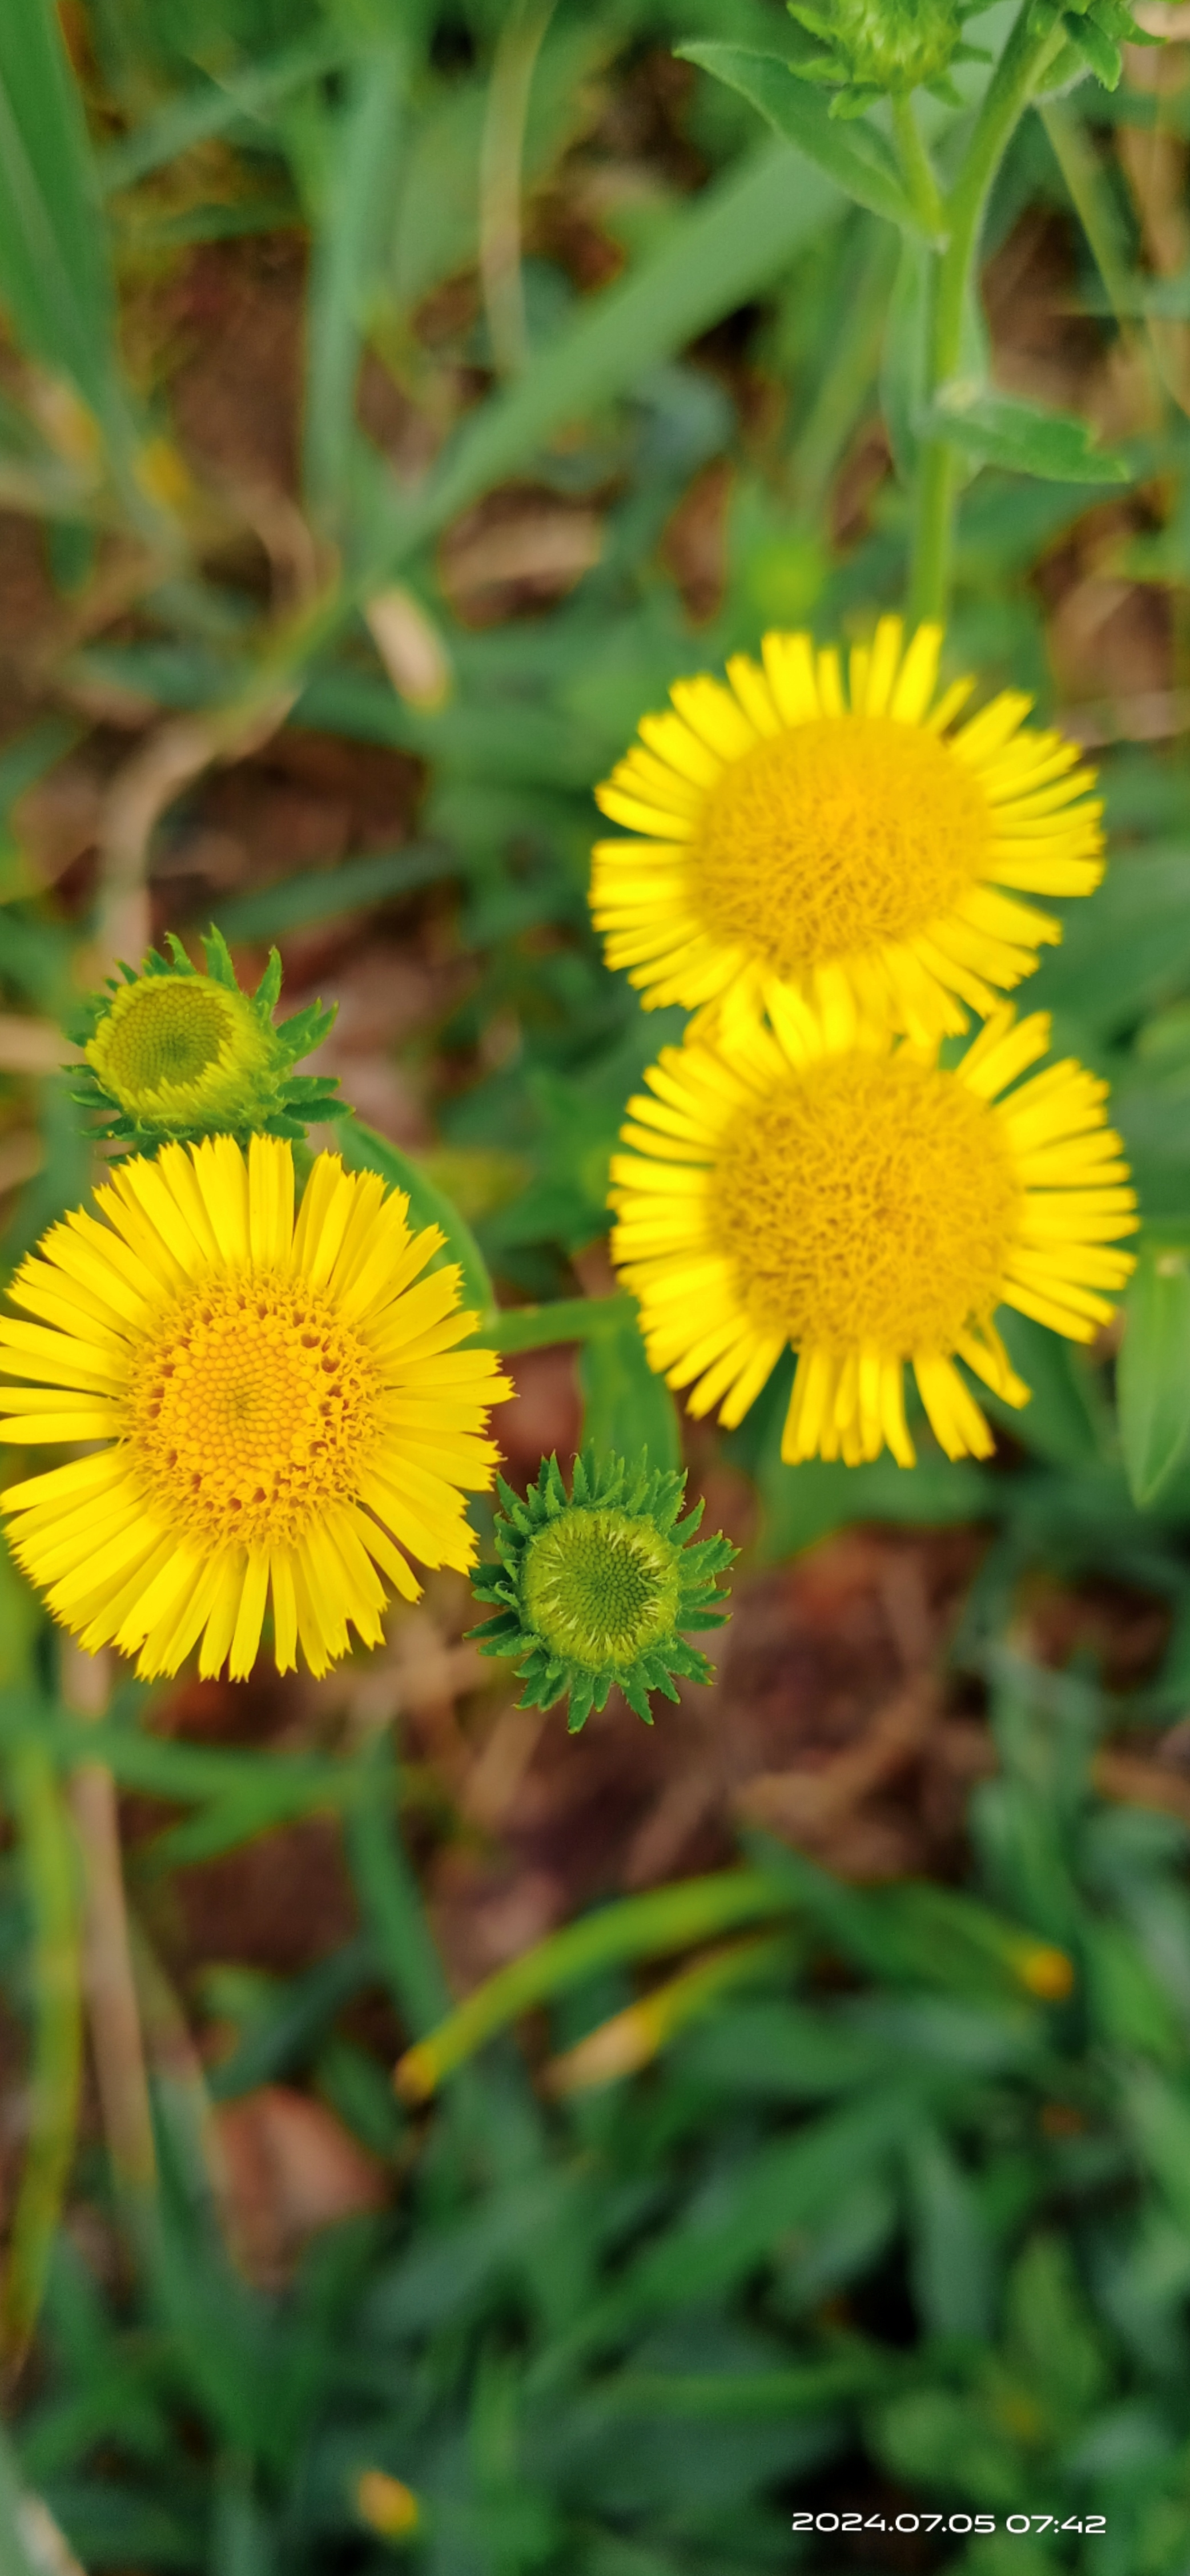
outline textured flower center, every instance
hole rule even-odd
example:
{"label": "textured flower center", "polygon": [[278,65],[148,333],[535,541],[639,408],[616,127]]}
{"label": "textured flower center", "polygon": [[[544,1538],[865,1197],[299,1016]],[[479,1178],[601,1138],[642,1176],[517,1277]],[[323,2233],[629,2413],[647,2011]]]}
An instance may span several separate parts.
{"label": "textured flower center", "polygon": [[524,1576],[524,1601],[528,1622],[555,1656],[596,1671],[612,1664],[625,1666],[672,1629],[679,1593],[678,1550],[649,1523],[611,1509],[569,1512],[541,1530],[528,1547]]}
{"label": "textured flower center", "polygon": [[951,908],[979,875],[988,839],[989,811],[983,790],[943,743],[923,729],[881,717],[845,717],[814,720],[764,742],[730,766],[711,793],[696,848],[701,908],[708,929],[727,943],[742,942],[783,977],[794,978],[817,964],[911,936]]}
{"label": "textured flower center", "polygon": [[181,1298],[141,1349],[132,1369],[127,1436],[131,1450],[154,1498],[179,1529],[209,1545],[294,1540],[326,1503],[353,1492],[374,1439],[378,1393],[375,1369],[363,1345],[324,1298],[297,1279],[265,1273],[221,1278]]}
{"label": "textured flower center", "polygon": [[117,1006],[102,1035],[103,1075],[120,1098],[130,1102],[169,1086],[182,1086],[196,1081],[218,1058],[233,1029],[232,1014],[226,999],[210,981],[196,977],[192,979],[146,979],[130,990],[125,1007]]}
{"label": "textured flower center", "polygon": [[839,1353],[866,1343],[900,1355],[952,1346],[971,1320],[987,1320],[1002,1295],[1005,1266],[1023,1196],[994,1113],[953,1075],[908,1060],[849,1056],[828,1063],[734,1120],[721,1148],[712,1193],[718,1235],[738,1258],[741,1296],[760,1327]]}

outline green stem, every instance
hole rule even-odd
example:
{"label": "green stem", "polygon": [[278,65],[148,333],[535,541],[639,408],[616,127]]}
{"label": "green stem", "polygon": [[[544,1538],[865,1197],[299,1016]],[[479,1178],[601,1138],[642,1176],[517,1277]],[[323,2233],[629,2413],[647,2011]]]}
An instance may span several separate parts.
{"label": "green stem", "polygon": [[941,242],[945,238],[947,227],[946,210],[928,151],[921,135],[911,94],[894,94],[890,102],[893,128],[907,190],[924,231]]}
{"label": "green stem", "polygon": [[568,1299],[510,1309],[497,1315],[475,1338],[476,1343],[508,1355],[561,1343],[586,1341],[635,1313],[634,1301],[624,1292],[601,1297]]}
{"label": "green stem", "polygon": [[[1032,0],[1025,1],[993,74],[955,182],[943,209],[949,237],[934,272],[925,399],[928,405],[960,369],[964,322],[989,191],[1005,150],[1045,64],[1061,40],[1061,27],[1039,34],[1031,30]],[[954,510],[958,487],[958,462],[954,450],[942,439],[926,438],[921,445],[910,604],[911,620],[940,618],[945,614],[951,578]]]}

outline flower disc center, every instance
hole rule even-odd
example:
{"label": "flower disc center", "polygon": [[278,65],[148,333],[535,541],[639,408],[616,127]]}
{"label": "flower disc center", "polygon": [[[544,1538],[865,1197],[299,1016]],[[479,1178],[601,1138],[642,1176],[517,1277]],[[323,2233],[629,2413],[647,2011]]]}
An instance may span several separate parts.
{"label": "flower disc center", "polygon": [[524,1601],[527,1620],[556,1658],[596,1671],[611,1665],[626,1667],[672,1629],[679,1598],[678,1550],[650,1524],[613,1509],[569,1512],[536,1533],[527,1552],[524,1576]]}
{"label": "flower disc center", "polygon": [[978,876],[990,830],[985,791],[948,748],[927,730],[883,717],[844,716],[810,721],[763,742],[728,767],[709,798],[694,855],[705,926],[726,943],[742,943],[784,978],[794,979],[819,963],[911,936],[951,908]]}
{"label": "flower disc center", "polygon": [[867,1345],[900,1355],[952,1347],[971,1321],[989,1319],[1002,1294],[1005,1264],[1018,1222],[1022,1194],[993,1111],[952,1074],[901,1057],[877,1059],[857,1053],[828,1062],[734,1119],[721,1147],[712,1190],[717,1230],[738,1258],[740,1293],[756,1325],[785,1334],[792,1343],[843,1352]]}
{"label": "flower disc center", "polygon": [[130,1373],[128,1441],[153,1496],[179,1528],[214,1549],[235,1539],[245,1544],[295,1540],[328,1501],[352,1494],[371,1448],[377,1414],[376,1370],[361,1340],[341,1321],[328,1301],[296,1279],[245,1274],[216,1280],[180,1299],[143,1347]]}
{"label": "flower disc center", "polygon": [[195,1082],[219,1057],[233,1030],[232,1012],[220,991],[208,979],[146,978],[129,989],[126,1003],[120,995],[102,1036],[102,1075],[125,1106],[132,1106],[164,1088]]}

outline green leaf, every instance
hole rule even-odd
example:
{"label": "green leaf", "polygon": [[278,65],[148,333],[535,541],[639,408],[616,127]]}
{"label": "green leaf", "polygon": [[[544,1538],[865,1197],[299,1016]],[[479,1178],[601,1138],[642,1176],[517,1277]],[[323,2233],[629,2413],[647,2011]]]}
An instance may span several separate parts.
{"label": "green leaf", "polygon": [[336,1142],[348,1169],[375,1171],[392,1187],[407,1193],[409,1200],[409,1223],[415,1229],[437,1224],[445,1237],[445,1248],[431,1266],[435,1267],[446,1261],[457,1263],[460,1271],[460,1292],[463,1303],[489,1321],[496,1305],[488,1269],[472,1231],[451,1200],[427,1176],[423,1170],[397,1146],[356,1120],[343,1119],[335,1123]]}
{"label": "green leaf", "polygon": [[788,59],[727,44],[695,42],[676,47],[679,58],[689,60],[746,98],[785,140],[793,144],[860,205],[919,236],[923,227],[903,187],[893,154],[878,130],[862,122],[843,122],[831,117],[828,100],[795,73]]}
{"label": "green leaf", "polygon": [[48,0],[27,0],[24,7],[0,12],[0,295],[23,346],[50,368],[68,376],[96,412],[104,409],[112,388],[111,345],[113,295],[88,139],[80,100],[70,73],[56,16]]}
{"label": "green leaf", "polygon": [[1184,846],[1171,844],[1120,853],[1092,902],[1073,902],[1065,912],[1062,946],[1047,953],[1030,990],[1030,1006],[1065,1011],[1105,1036],[1125,1028],[1148,1000],[1176,991],[1190,969],[1190,859]]}
{"label": "green leaf", "polygon": [[816,2230],[861,2178],[879,2172],[915,2117],[916,2106],[908,2089],[893,2085],[873,2092],[858,2105],[841,2110],[764,2149],[731,2171],[696,2200],[686,2220],[646,2251],[625,2282],[622,2295],[626,2312],[699,2303],[720,2296],[796,2231]]}
{"label": "green leaf", "polygon": [[200,142],[221,133],[240,119],[264,118],[266,111],[292,91],[334,70],[351,48],[346,28],[304,37],[296,44],[236,72],[223,72],[218,80],[198,82],[98,155],[98,177],[105,196],[127,188]]}
{"label": "green leaf", "polygon": [[599,1454],[632,1459],[647,1447],[650,1466],[669,1470],[680,1468],[682,1461],[680,1426],[673,1398],[665,1382],[649,1366],[635,1312],[620,1310],[616,1310],[582,1345],[579,1362],[579,1379],[583,1400],[582,1440],[593,1445]]}
{"label": "green leaf", "polygon": [[928,2333],[985,2340],[992,2325],[993,2260],[991,2239],[975,2188],[939,2130],[924,2120],[906,2142],[906,2163],[912,2230],[912,2278],[917,2305]]}
{"label": "green leaf", "polygon": [[939,438],[979,464],[988,464],[1054,481],[1094,484],[1118,484],[1133,480],[1133,465],[1118,451],[1100,448],[1091,429],[1081,417],[1046,409],[986,390],[980,382],[963,378],[941,387],[934,403],[918,422],[919,433]]}
{"label": "green leaf", "polygon": [[612,1962],[670,1954],[736,1925],[781,1915],[789,1909],[789,1895],[777,1880],[759,1870],[735,1869],[685,1881],[612,1903],[550,1935],[487,1979],[422,2043],[401,2062],[402,2087],[410,2096],[423,2098],[497,2032],[534,2005],[588,1979]]}
{"label": "green leaf", "polygon": [[1126,1473],[1135,1500],[1141,1508],[1151,1503],[1184,1460],[1190,1443],[1190,1242],[1184,1251],[1144,1244],[1126,1300],[1126,1330],[1118,1368],[1120,1427]]}
{"label": "green leaf", "polygon": [[1014,1368],[1031,1390],[1029,1403],[1020,1409],[1008,1406],[980,1384],[977,1398],[989,1415],[1026,1448],[1053,1465],[1078,1471],[1101,1465],[1114,1451],[1110,1410],[1097,1375],[1082,1349],[1007,1307],[996,1318]]}
{"label": "green leaf", "polygon": [[356,448],[355,390],[368,302],[379,275],[386,232],[391,226],[407,70],[408,42],[399,40],[362,56],[344,75],[345,99],[332,124],[322,221],[315,228],[307,320],[308,371],[305,423],[305,484],[310,503],[326,524],[339,526],[351,502]]}
{"label": "green leaf", "polygon": [[[401,849],[358,856],[335,868],[308,869],[220,905],[220,926],[228,940],[276,939],[294,928],[384,903],[458,873],[458,861],[445,849],[407,844]],[[200,909],[209,909],[209,896],[204,895]]]}
{"label": "green leaf", "polygon": [[486,403],[462,426],[421,493],[407,503],[396,501],[377,531],[376,581],[508,474],[523,474],[536,451],[558,431],[616,398],[655,366],[780,275],[800,248],[832,220],[841,202],[831,182],[782,144],[768,147],[700,195],[669,227],[660,248],[624,281],[584,301],[575,318],[514,384]]}

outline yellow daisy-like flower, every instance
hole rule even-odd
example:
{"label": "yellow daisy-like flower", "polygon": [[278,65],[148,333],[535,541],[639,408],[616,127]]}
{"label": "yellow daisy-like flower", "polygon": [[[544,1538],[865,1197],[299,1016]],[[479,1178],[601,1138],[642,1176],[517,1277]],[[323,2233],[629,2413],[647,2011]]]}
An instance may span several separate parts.
{"label": "yellow daisy-like flower", "polygon": [[1103,1292],[1121,1289],[1134,1263],[1113,1245],[1135,1230],[1135,1203],[1119,1139],[1105,1124],[1106,1085],[1069,1059],[1010,1089],[1049,1046],[1049,1016],[998,1011],[952,1071],[939,1066],[936,1053],[855,1023],[843,1033],[794,996],[774,997],[774,1031],[757,1026],[717,1051],[696,1041],[663,1052],[621,1135],[635,1151],[612,1160],[613,1256],[639,1303],[650,1363],[673,1387],[690,1388],[689,1410],[738,1425],[789,1344],[800,1356],[781,1448],[784,1459],[874,1460],[886,1444],[901,1465],[915,1463],[903,1402],[903,1364],[910,1361],[933,1433],[948,1456],[987,1455],[994,1444],[984,1417],[955,1365],[956,1355],[1008,1404],[1023,1405],[1030,1391],[1013,1372],[992,1318],[1003,1302],[1074,1340],[1088,1340],[1112,1312]]}
{"label": "yellow daisy-like flower", "polygon": [[1058,922],[1018,896],[1090,894],[1102,876],[1100,804],[1086,797],[1095,777],[1058,733],[1021,730],[1031,700],[1008,691],[959,728],[954,722],[975,683],[959,680],[934,702],[942,629],[922,625],[905,649],[901,619],[881,619],[871,647],[851,651],[847,694],[837,650],[814,651],[808,634],[767,634],[760,667],[742,653],[727,663],[730,688],[706,675],[673,685],[673,712],[643,717],[636,743],[596,795],[603,812],[642,838],[599,842],[594,851],[591,903],[611,967],[627,969],[646,1005],[716,1006],[724,1033],[763,1010],[774,990],[790,989],[829,1013],[848,1002],[921,1040],[966,1028],[964,1002],[982,1015],[1037,965],[1039,945],[1059,940]]}
{"label": "yellow daisy-like flower", "polygon": [[270,1593],[277,1670],[294,1669],[298,1642],[316,1675],[347,1650],[349,1621],[368,1645],[381,1641],[386,1578],[408,1600],[421,1590],[403,1550],[430,1566],[469,1567],[475,1552],[462,1492],[488,1488],[500,1453],[484,1436],[488,1406],[513,1392],[490,1351],[457,1347],[478,1319],[459,1310],[457,1270],[424,1271],[444,1239],[436,1226],[410,1233],[407,1198],[324,1153],[315,1160],[295,1222],[293,1156],[289,1142],[254,1135],[247,1154],[228,1136],[126,1162],[95,1195],[103,1220],[80,1208],[52,1228],[16,1274],[9,1293],[22,1316],[0,1318],[0,1374],[25,1381],[0,1395],[0,1441],[108,1444],[5,1491],[15,1557],[89,1651],[110,1643],[138,1658],[142,1676],[173,1673],[201,1636],[199,1672],[242,1678],[253,1668]]}

